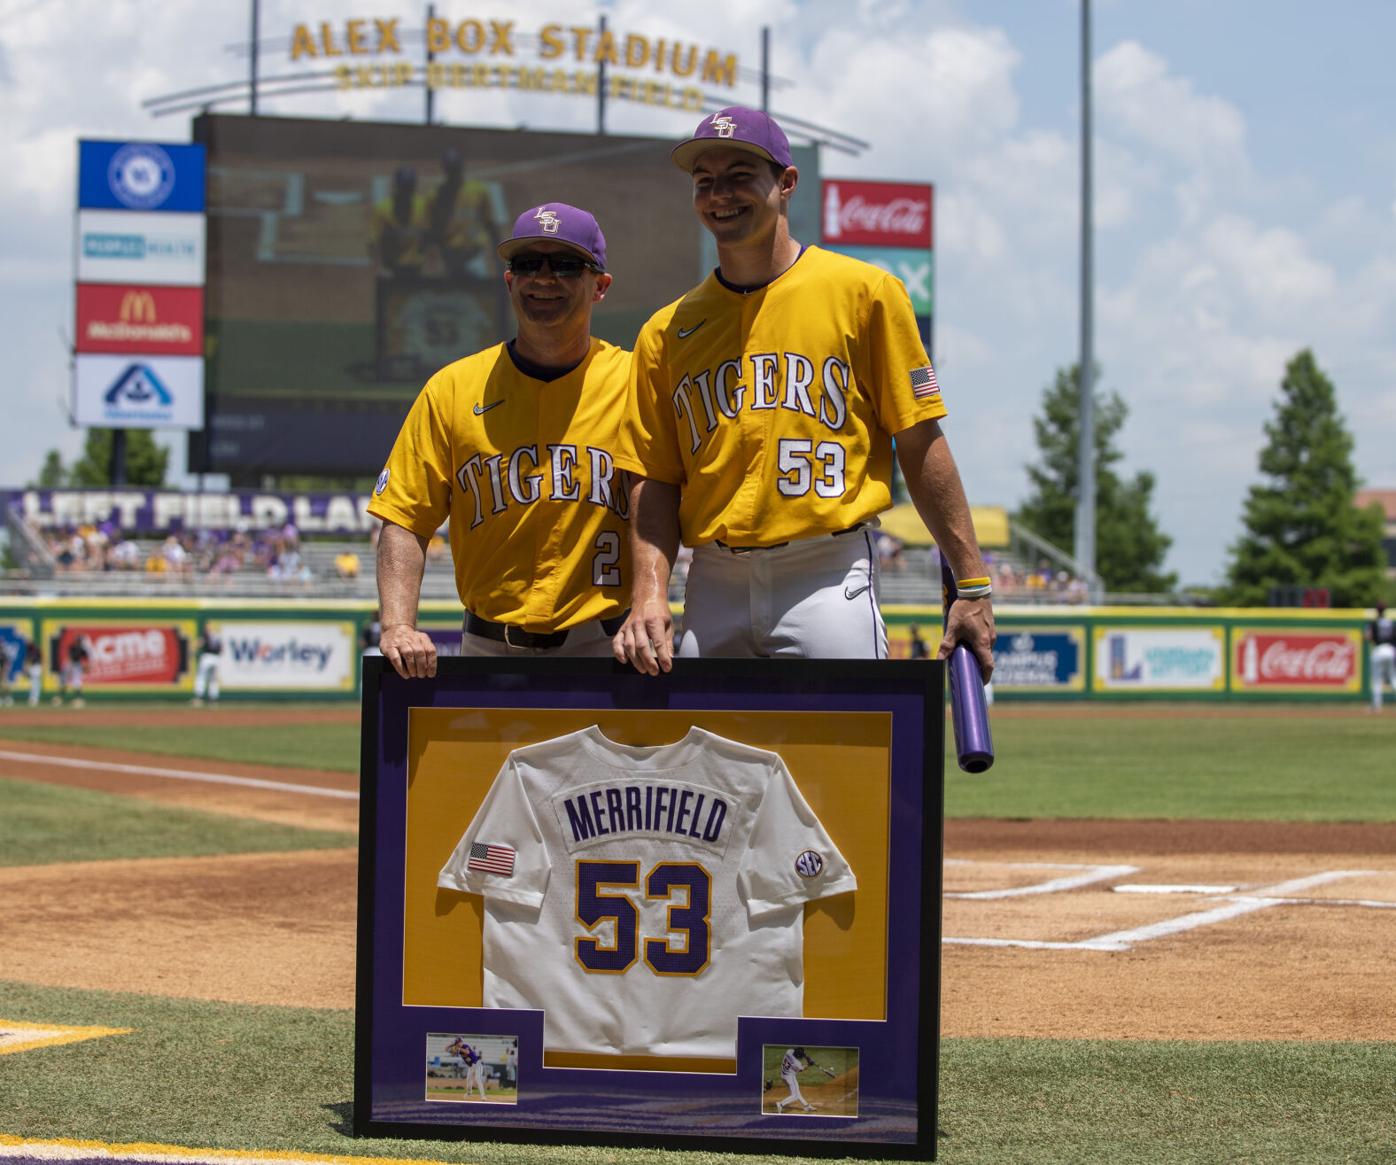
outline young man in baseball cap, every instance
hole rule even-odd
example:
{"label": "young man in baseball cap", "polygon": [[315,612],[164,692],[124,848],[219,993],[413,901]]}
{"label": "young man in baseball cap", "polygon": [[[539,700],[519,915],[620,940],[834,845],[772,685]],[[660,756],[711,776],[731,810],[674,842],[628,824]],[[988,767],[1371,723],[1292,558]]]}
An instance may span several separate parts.
{"label": "young man in baseball cap", "polygon": [[893,444],[917,510],[955,571],[960,590],[938,655],[945,659],[956,641],[970,645],[986,680],[992,674],[994,631],[989,584],[956,465],[938,423],[946,410],[904,286],[879,268],[799,242],[790,235],[789,208],[799,180],[786,135],[770,115],[735,105],[704,119],[671,156],[691,176],[694,211],[716,240],[719,266],[697,287],[650,318],[636,342],[630,409],[616,462],[642,477],[632,492],[632,612],[614,640],[614,656],[651,675],[670,669],[674,652],[667,588],[679,540],[692,547],[679,656],[766,656],[884,658],[888,641],[878,605],[878,567],[870,527],[891,503]]}
{"label": "young man in baseball cap", "polygon": [[626,403],[630,354],[590,335],[592,312],[610,287],[604,235],[590,212],[561,203],[546,203],[519,214],[510,237],[497,247],[517,328],[515,337],[452,363],[431,377],[411,409],[375,487],[368,511],[384,521],[377,550],[382,653],[403,677],[435,675],[438,654],[433,639],[416,626],[427,543],[448,518],[457,589],[465,610],[462,655],[539,654],[604,657],[622,620],[628,565],[626,526],[628,484],[613,466],[618,427]]}

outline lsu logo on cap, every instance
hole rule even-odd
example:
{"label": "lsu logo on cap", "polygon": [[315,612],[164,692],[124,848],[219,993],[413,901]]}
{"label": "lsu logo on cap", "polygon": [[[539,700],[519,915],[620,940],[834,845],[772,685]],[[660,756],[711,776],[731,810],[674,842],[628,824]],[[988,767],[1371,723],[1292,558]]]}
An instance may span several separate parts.
{"label": "lsu logo on cap", "polygon": [[796,872],[803,878],[808,879],[817,876],[823,869],[824,861],[820,854],[812,850],[805,850],[796,857],[794,865]]}
{"label": "lsu logo on cap", "polygon": [[714,116],[710,123],[717,130],[719,138],[732,138],[737,127],[735,121],[729,116],[719,114]]}
{"label": "lsu logo on cap", "polygon": [[540,207],[533,218],[540,223],[543,232],[550,234],[556,234],[560,230],[561,222],[559,217],[554,211]]}
{"label": "lsu logo on cap", "polygon": [[374,491],[376,495],[381,495],[387,487],[390,477],[390,472],[388,468],[384,468],[376,480]]}

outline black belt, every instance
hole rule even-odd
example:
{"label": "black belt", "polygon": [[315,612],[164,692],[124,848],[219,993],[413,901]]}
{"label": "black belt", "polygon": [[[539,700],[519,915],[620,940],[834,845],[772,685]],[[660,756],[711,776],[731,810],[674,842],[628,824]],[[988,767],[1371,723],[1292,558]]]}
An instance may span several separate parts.
{"label": "black belt", "polygon": [[[717,546],[732,553],[744,554],[758,551],[779,549],[791,545],[789,540],[763,546],[734,546],[719,540],[714,540]],[[858,531],[865,527],[866,522],[859,522],[854,525],[844,529],[832,532],[826,536],[837,537]]]}
{"label": "black belt", "polygon": [[[549,633],[533,633],[517,626],[490,621],[466,611],[464,626],[466,632],[495,641],[504,643],[511,648],[542,650],[560,648],[567,640],[570,629]],[[598,620],[606,635],[614,635],[622,626],[629,612],[627,611],[611,618]]]}

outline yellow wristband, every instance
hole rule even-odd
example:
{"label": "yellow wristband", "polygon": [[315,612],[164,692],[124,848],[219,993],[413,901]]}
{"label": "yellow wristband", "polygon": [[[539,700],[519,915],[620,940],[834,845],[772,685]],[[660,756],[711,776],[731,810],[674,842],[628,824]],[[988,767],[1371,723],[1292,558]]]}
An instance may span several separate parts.
{"label": "yellow wristband", "polygon": [[990,577],[984,576],[957,580],[956,584],[957,589],[976,588],[986,586],[990,586],[992,581]]}

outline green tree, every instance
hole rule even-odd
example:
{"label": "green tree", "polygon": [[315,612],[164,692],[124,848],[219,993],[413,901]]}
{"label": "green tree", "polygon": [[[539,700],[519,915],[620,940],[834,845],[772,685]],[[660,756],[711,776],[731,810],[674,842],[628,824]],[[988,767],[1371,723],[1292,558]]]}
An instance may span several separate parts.
{"label": "green tree", "polygon": [[[126,485],[157,488],[164,485],[168,466],[169,451],[156,443],[152,429],[126,429]],[[112,485],[112,468],[113,430],[93,428],[88,430],[82,455],[70,470],[68,484],[76,489]]]}
{"label": "green tree", "polygon": [[56,449],[51,449],[46,453],[44,461],[36,480],[30,483],[28,488],[43,489],[51,489],[62,488],[67,484],[68,472],[63,463],[60,452]]}
{"label": "green tree", "polygon": [[1353,441],[1339,413],[1335,389],[1306,348],[1288,363],[1273,416],[1264,426],[1267,442],[1258,459],[1263,480],[1249,489],[1243,512],[1244,533],[1232,547],[1226,599],[1236,606],[1266,605],[1276,587],[1324,587],[1336,606],[1364,606],[1382,594],[1384,564],[1381,507],[1358,510],[1353,503],[1359,483],[1352,460]]}
{"label": "green tree", "polygon": [[[1127,417],[1128,408],[1118,394],[1095,392],[1094,429],[1096,492],[1096,568],[1108,591],[1157,594],[1176,587],[1176,575],[1161,568],[1172,539],[1160,530],[1150,511],[1155,475],[1143,470],[1127,481],[1116,471],[1123,455],[1113,444]],[[1041,460],[1026,467],[1033,492],[1014,514],[1015,520],[1055,545],[1066,549],[1074,543],[1079,474],[1079,366],[1058,370],[1054,382],[1043,390],[1041,414],[1032,421]]]}

